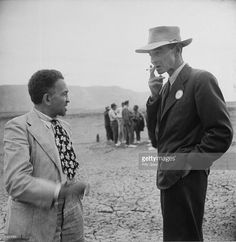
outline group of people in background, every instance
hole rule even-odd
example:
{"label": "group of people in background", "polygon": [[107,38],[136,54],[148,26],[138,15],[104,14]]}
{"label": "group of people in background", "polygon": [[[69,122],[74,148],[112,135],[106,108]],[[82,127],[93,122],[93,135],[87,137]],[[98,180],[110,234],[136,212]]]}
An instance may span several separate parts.
{"label": "group of people in background", "polygon": [[126,147],[134,148],[136,147],[135,142],[136,144],[140,143],[141,138],[140,134],[144,129],[145,124],[143,115],[140,113],[138,105],[134,105],[132,112],[129,108],[129,101],[127,100],[121,103],[121,107],[118,108],[116,104],[112,102],[111,106],[105,107],[104,118],[106,133],[107,141],[113,141],[116,146],[120,146],[123,143],[125,143]]}

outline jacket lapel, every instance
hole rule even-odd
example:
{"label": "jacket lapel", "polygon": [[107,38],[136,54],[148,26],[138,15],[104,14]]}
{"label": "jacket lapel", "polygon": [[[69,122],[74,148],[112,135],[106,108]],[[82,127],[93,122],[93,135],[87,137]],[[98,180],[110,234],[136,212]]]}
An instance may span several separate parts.
{"label": "jacket lapel", "polygon": [[27,122],[29,126],[28,129],[29,131],[33,136],[45,152],[50,158],[54,164],[55,164],[58,169],[61,176],[62,178],[62,173],[60,161],[59,159],[57,147],[56,147],[54,138],[51,134],[50,136],[50,131],[45,128],[42,122],[38,116],[34,111],[31,111],[29,114]]}
{"label": "jacket lapel", "polygon": [[161,120],[162,120],[164,116],[165,116],[167,112],[175,103],[178,99],[176,97],[176,93],[180,90],[182,90],[184,93],[184,84],[187,79],[188,81],[188,79],[190,72],[191,67],[190,67],[187,65],[185,65],[179,74],[177,78],[172,86],[168,96],[166,100],[164,109],[161,115]]}

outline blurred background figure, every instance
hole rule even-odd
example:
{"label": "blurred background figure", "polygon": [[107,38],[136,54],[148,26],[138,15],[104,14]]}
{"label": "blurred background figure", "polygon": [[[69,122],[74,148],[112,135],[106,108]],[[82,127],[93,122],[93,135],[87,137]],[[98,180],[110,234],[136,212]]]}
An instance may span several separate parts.
{"label": "blurred background figure", "polygon": [[140,143],[140,138],[141,140],[140,134],[142,130],[143,132],[144,128],[144,119],[142,115],[139,111],[139,109],[138,105],[134,105],[133,110],[133,119],[132,117],[133,122],[133,126],[134,132],[136,136],[136,143]]}
{"label": "blurred background figure", "polygon": [[111,106],[111,108],[108,113],[109,115],[111,127],[113,135],[113,141],[116,146],[119,146],[120,144],[120,142],[118,142],[118,119],[116,109],[117,111],[117,105],[114,103],[112,103]]}
{"label": "blurred background figure", "polygon": [[107,107],[105,107],[104,117],[104,121],[106,133],[106,137],[108,142],[113,141],[113,135],[110,122],[109,113],[108,115],[110,108],[108,105]]}
{"label": "blurred background figure", "polygon": [[124,106],[124,102],[122,102],[121,105],[121,107],[117,108],[118,125],[118,142],[123,143],[124,141],[124,124],[122,116],[122,111]]}
{"label": "blurred background figure", "polygon": [[127,147],[133,148],[137,146],[133,144],[134,142],[134,138],[133,119],[132,121],[133,115],[131,111],[130,111],[128,107],[129,106],[129,102],[128,100],[124,102],[124,107],[122,111],[122,116],[124,123],[124,130],[126,142]]}

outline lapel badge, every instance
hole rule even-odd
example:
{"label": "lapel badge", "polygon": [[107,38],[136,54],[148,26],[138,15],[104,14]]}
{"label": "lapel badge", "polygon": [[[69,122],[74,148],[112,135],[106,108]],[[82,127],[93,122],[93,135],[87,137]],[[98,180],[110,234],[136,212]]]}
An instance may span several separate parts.
{"label": "lapel badge", "polygon": [[175,97],[177,100],[181,98],[183,95],[183,90],[178,90],[175,95]]}

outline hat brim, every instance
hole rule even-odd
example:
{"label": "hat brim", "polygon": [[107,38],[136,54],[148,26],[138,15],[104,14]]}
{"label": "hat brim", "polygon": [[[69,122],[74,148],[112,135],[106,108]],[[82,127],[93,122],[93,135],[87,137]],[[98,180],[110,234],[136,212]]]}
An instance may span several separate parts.
{"label": "hat brim", "polygon": [[180,44],[184,47],[188,45],[192,42],[192,38],[187,39],[182,41],[174,41],[170,42],[168,41],[156,42],[152,43],[140,48],[135,50],[136,53],[148,53],[153,50],[165,45],[175,44],[179,43]]}

